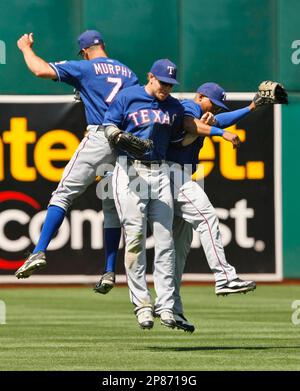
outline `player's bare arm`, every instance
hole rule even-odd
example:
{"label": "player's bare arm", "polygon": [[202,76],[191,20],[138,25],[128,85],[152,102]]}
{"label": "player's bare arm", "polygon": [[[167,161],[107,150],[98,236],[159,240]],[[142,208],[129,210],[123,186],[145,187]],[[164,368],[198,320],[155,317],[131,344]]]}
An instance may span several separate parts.
{"label": "player's bare arm", "polygon": [[[212,120],[212,116],[206,116],[203,120],[202,116],[201,120],[188,116],[186,116],[183,123],[184,129],[187,133],[182,142],[182,146],[186,146],[194,142],[197,137],[202,136],[209,136],[218,135],[223,137],[227,141],[232,142],[233,148],[237,148],[240,144],[240,139],[236,134],[226,131],[220,130],[220,134],[216,134],[210,125],[205,124],[204,121],[209,119]],[[217,129],[219,128],[214,128]]]}
{"label": "player's bare arm", "polygon": [[32,47],[34,43],[33,33],[28,34],[24,34],[17,42],[18,48],[22,51],[25,61],[29,70],[33,73],[38,77],[56,80],[57,76],[55,72],[48,63],[41,58],[36,55],[33,50]]}
{"label": "player's bare arm", "polygon": [[184,119],[184,130],[187,132],[182,142],[182,145],[185,146],[189,145],[195,141],[199,136],[205,136],[210,134],[210,130],[204,130],[204,133],[202,133],[200,127],[197,129],[198,122],[202,122],[205,125],[209,126],[210,129],[212,124],[213,123],[208,123],[213,121],[212,116],[214,119],[214,117],[211,113],[207,112],[202,116],[200,120],[193,117],[187,116]]}
{"label": "player's bare arm", "polygon": [[183,127],[186,132],[191,134],[195,136],[208,136],[210,135],[212,126],[207,124],[201,120],[190,116],[185,116],[183,122]]}

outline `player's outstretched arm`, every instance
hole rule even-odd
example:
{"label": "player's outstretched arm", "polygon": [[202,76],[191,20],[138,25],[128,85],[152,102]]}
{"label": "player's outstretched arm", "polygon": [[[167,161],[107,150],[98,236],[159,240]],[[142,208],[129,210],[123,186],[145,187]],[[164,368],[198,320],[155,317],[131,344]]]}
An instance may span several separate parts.
{"label": "player's outstretched arm", "polygon": [[280,83],[272,81],[263,81],[258,87],[258,91],[255,95],[251,103],[246,107],[240,109],[219,114],[215,116],[216,122],[216,126],[223,128],[228,127],[236,123],[243,118],[253,111],[260,107],[267,105],[276,104],[284,104],[288,103],[288,95],[286,90]]}
{"label": "player's outstretched arm", "polygon": [[35,54],[32,48],[34,41],[33,37],[33,33],[29,34],[25,34],[21,36],[17,43],[18,48],[22,51],[25,61],[29,70],[33,73],[38,77],[56,80],[57,76],[55,72],[49,64]]}
{"label": "player's outstretched arm", "polygon": [[190,116],[186,116],[184,117],[183,126],[184,131],[185,129],[186,135],[182,142],[182,146],[186,146],[190,144],[196,140],[198,136],[211,136],[215,135],[222,136],[224,132],[223,130],[218,128],[214,126],[211,126],[205,123],[207,121],[204,121],[201,117],[201,120]]}
{"label": "player's outstretched arm", "polygon": [[222,113],[215,116],[216,123],[216,127],[217,126],[221,128],[225,128],[237,123],[240,120],[248,115],[251,111],[255,110],[255,106],[253,102],[250,102],[252,103],[248,106],[241,109],[236,110]]}

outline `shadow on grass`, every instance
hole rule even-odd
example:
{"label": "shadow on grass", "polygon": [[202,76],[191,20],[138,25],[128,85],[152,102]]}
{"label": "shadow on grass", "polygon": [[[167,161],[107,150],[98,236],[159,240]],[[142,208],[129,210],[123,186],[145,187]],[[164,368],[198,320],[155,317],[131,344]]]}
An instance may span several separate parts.
{"label": "shadow on grass", "polygon": [[253,347],[251,346],[247,347],[237,346],[223,346],[225,347],[219,346],[210,346],[188,347],[157,347],[154,346],[150,347],[146,347],[146,350],[155,351],[169,351],[180,352],[180,351],[184,352],[191,351],[213,351],[240,350],[251,350],[258,351],[262,350],[283,349],[300,349],[300,346],[257,346]]}

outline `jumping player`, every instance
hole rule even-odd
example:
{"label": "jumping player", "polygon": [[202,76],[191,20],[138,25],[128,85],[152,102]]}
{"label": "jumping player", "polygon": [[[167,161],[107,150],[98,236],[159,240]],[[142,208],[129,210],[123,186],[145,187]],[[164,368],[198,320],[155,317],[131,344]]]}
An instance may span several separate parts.
{"label": "jumping player", "polygon": [[[244,281],[237,277],[235,268],[227,262],[222,244],[218,221],[216,213],[204,191],[198,183],[190,179],[190,175],[196,171],[199,161],[198,157],[204,141],[205,133],[201,136],[189,134],[184,135],[184,130],[179,139],[170,145],[167,156],[170,161],[179,163],[181,167],[192,165],[192,171],[186,175],[187,180],[180,189],[175,189],[178,195],[174,199],[174,211],[175,215],[173,229],[176,259],[175,274],[175,292],[174,297],[175,301],[174,310],[177,327],[187,331],[194,332],[194,326],[183,316],[183,307],[180,295],[180,286],[183,272],[193,237],[192,228],[199,232],[203,248],[210,268],[214,274],[216,286],[214,291],[218,296],[251,291],[257,287],[254,281]],[[215,83],[206,83],[198,87],[194,100],[181,100],[182,104],[185,108],[185,114],[191,117],[191,124],[194,118],[203,118],[210,124],[223,128],[231,126],[257,108],[254,100],[249,106],[233,111],[219,114],[214,117],[208,116],[208,112],[215,114],[222,110],[229,110],[224,102],[226,97],[224,89]],[[218,136],[223,136],[225,131],[221,131]]]}
{"label": "jumping player", "polygon": [[[179,102],[168,95],[174,84],[178,84],[176,77],[176,65],[168,60],[159,60],[154,63],[148,76],[148,83],[142,87],[132,87],[120,93],[105,115],[104,124],[106,128],[105,132],[108,136],[118,128],[135,134],[142,138],[150,138],[154,143],[154,150],[145,156],[144,160],[138,161],[122,155],[117,159],[113,180],[113,186],[115,202],[119,217],[125,232],[125,265],[131,301],[140,327],[144,329],[151,329],[154,323],[153,319],[151,297],[146,282],[146,251],[145,247],[147,219],[153,224],[153,234],[156,240],[153,278],[157,296],[156,301],[157,312],[163,325],[174,328],[175,322],[172,310],[174,303],[173,297],[174,289],[173,281],[174,271],[174,248],[172,236],[173,204],[168,175],[162,167],[173,129],[180,125],[183,115],[183,110]],[[144,183],[144,189],[139,192],[132,189],[132,184],[139,176]],[[151,186],[157,187],[157,197],[153,198],[151,194]]]}
{"label": "jumping player", "polygon": [[[97,168],[104,163],[115,164],[116,155],[111,149],[104,135],[102,124],[105,112],[120,90],[138,84],[138,80],[135,74],[125,65],[107,56],[102,36],[98,31],[87,30],[78,37],[78,43],[83,61],[67,61],[56,63],[48,63],[36,55],[32,48],[34,42],[32,33],[23,35],[16,43],[22,52],[28,68],[38,77],[66,83],[72,85],[79,92],[85,108],[88,134],[84,137],[65,169],[61,180],[57,188],[53,193],[49,203],[46,217],[38,243],[23,265],[15,272],[16,278],[28,278],[34,271],[46,267],[46,250],[51,240],[56,233],[63,221],[67,211],[74,199],[81,195],[95,179]],[[106,254],[106,269],[108,273],[102,277],[105,288],[107,282],[114,284],[114,273],[110,273],[115,267],[116,256],[120,240],[121,230],[116,222],[117,216],[110,204],[114,200],[103,200],[104,220],[104,239]],[[101,280],[99,288],[101,290]]]}
{"label": "jumping player", "polygon": [[[173,204],[169,176],[169,171],[164,163],[167,151],[172,135],[180,130],[184,119],[184,110],[179,101],[169,95],[174,84],[178,84],[176,77],[177,66],[166,59],[155,61],[148,75],[148,83],[142,87],[133,87],[121,92],[105,114],[104,123],[106,127],[105,133],[108,138],[120,128],[126,132],[130,132],[142,138],[150,138],[154,144],[153,151],[144,155],[143,160],[133,160],[130,156],[126,159],[120,154],[114,171],[113,186],[115,202],[119,217],[125,231],[125,265],[131,301],[135,307],[134,311],[141,329],[151,329],[153,325],[153,308],[149,291],[146,282],[146,236],[147,218],[151,225],[155,241],[154,277],[154,285],[157,296],[154,307],[163,325],[173,328],[177,325],[173,315],[174,271],[174,249],[172,236]],[[195,128],[210,133],[213,128],[204,124],[198,120],[194,119]],[[214,127],[214,131],[220,132],[222,130]],[[237,136],[232,134],[232,139],[236,140]]]}

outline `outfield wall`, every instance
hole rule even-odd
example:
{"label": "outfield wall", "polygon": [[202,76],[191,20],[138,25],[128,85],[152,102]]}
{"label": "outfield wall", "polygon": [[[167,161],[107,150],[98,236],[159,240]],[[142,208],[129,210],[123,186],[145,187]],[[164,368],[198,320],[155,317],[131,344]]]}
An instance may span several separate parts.
{"label": "outfield wall", "polygon": [[284,276],[290,278],[300,277],[300,235],[299,231],[300,213],[299,198],[300,184],[299,161],[300,129],[300,94],[291,94],[290,99],[290,104],[282,108],[282,184],[283,206],[283,244],[284,266]]}
{"label": "outfield wall", "polygon": [[34,32],[36,41],[34,46],[38,54],[48,61],[58,61],[68,59],[76,59],[77,49],[76,39],[82,30],[94,28],[101,30],[105,39],[109,56],[118,58],[133,68],[141,80],[145,80],[145,74],[155,59],[167,57],[179,65],[180,91],[192,91],[203,81],[213,80],[221,84],[227,91],[254,91],[259,81],[266,79],[277,79],[283,82],[290,91],[300,92],[300,42],[298,18],[300,13],[300,2],[296,0],[216,0],[210,3],[205,0],[42,0],[1,0],[0,5],[0,41],[5,44],[6,58],[6,65],[0,64],[1,94],[58,94],[70,92],[70,88],[56,83],[47,83],[31,77],[16,46],[17,38],[25,32]]}
{"label": "outfield wall", "polygon": [[[264,108],[248,116],[231,129],[239,134],[243,144],[238,151],[232,149],[231,145],[218,137],[207,139],[199,157],[203,166],[205,189],[215,207],[220,220],[222,237],[228,259],[236,268],[240,275],[260,281],[280,281],[282,277],[282,244],[281,175],[281,106]],[[65,164],[70,158],[84,132],[85,122],[81,104],[72,101],[72,96],[1,96],[0,101],[1,118],[0,127],[2,136],[0,140],[0,177],[2,185],[0,195],[0,282],[16,282],[13,273],[24,261],[23,252],[31,249],[38,238],[50,194],[56,187]],[[93,282],[103,267],[103,215],[99,198],[99,184],[95,183],[75,202],[59,232],[49,247],[47,270],[30,281],[49,282]],[[204,281],[213,279],[200,244],[199,234],[195,233],[192,248],[187,264],[185,279],[192,281]],[[228,105],[232,109],[248,105],[254,94],[228,93]],[[149,235],[147,242],[149,264],[146,272],[151,273],[153,254],[153,238]],[[117,269],[117,274],[124,274],[122,242]],[[192,94],[177,94],[177,97],[191,97]]]}

